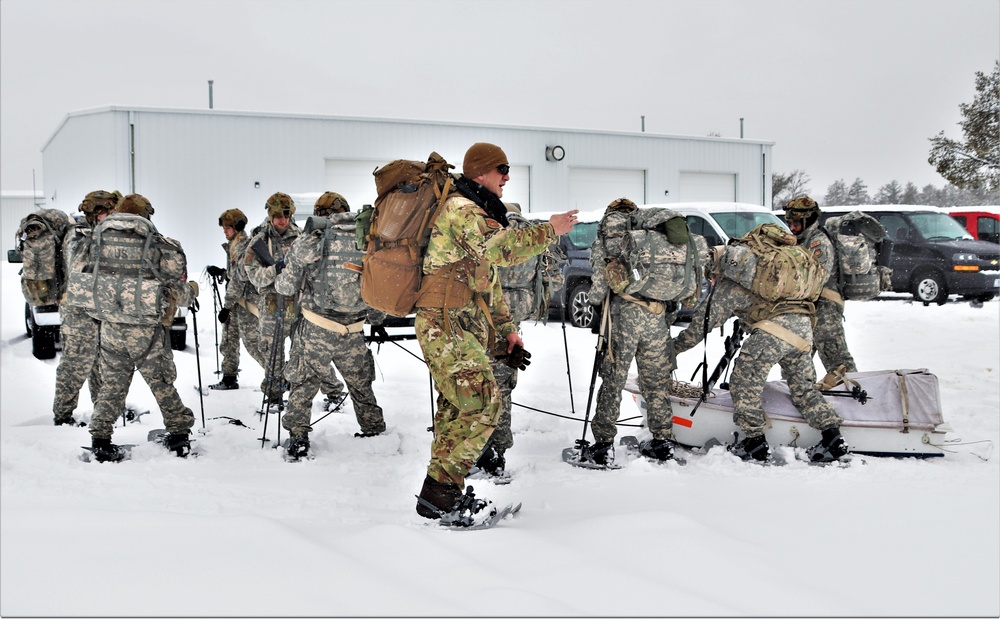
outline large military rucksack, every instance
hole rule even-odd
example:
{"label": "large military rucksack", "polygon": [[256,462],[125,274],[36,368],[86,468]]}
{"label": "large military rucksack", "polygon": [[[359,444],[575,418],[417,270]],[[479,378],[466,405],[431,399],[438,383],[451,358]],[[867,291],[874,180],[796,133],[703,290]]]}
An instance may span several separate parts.
{"label": "large military rucksack", "polygon": [[412,313],[421,294],[424,255],[429,242],[431,228],[451,192],[452,178],[448,171],[453,167],[434,151],[425,162],[405,160],[395,160],[373,172],[378,194],[371,215],[369,233],[365,236],[366,244],[361,282],[362,297],[368,306],[394,316],[402,317]]}
{"label": "large military rucksack", "polygon": [[66,300],[73,305],[92,310],[103,319],[134,324],[156,324],[169,304],[164,298],[164,286],[169,279],[178,278],[182,273],[164,273],[160,272],[161,258],[164,252],[175,252],[179,255],[172,262],[177,263],[180,271],[186,270],[186,262],[179,248],[171,244],[159,234],[152,222],[139,215],[116,213],[101,221],[94,229],[91,240],[88,263],[84,269],[70,274]]}
{"label": "large military rucksack", "polygon": [[731,240],[719,261],[722,276],[733,280],[751,291],[765,301],[773,303],[784,301],[815,301],[824,287],[828,274],[817,259],[809,252],[797,244],[795,236],[777,224],[761,224],[740,238]]}
{"label": "large military rucksack", "polygon": [[[505,297],[510,294],[521,294],[514,291],[529,291],[527,298],[532,299],[532,307],[528,308],[525,319],[533,318],[547,323],[548,307],[553,292],[563,287],[565,280],[563,269],[568,259],[558,243],[553,243],[546,251],[519,264],[498,268],[498,274]],[[519,214],[509,212],[507,217],[509,229],[519,229],[543,223],[539,221],[529,221]],[[511,314],[518,320],[516,309],[512,305]]]}
{"label": "large military rucksack", "polygon": [[16,239],[22,256],[21,287],[25,300],[32,306],[50,305],[58,302],[65,285],[65,267],[62,252],[62,243],[67,230],[72,226],[73,222],[68,214],[58,209],[41,209],[23,218],[17,231]]}
{"label": "large military rucksack", "polygon": [[354,212],[332,213],[326,218],[313,216],[307,219],[302,235],[321,234],[322,252],[321,257],[316,266],[316,275],[311,280],[313,302],[320,308],[344,314],[353,314],[365,310],[366,306],[360,297],[358,288],[363,255],[356,245],[356,229]]}
{"label": "large military rucksack", "polygon": [[609,288],[617,294],[626,294],[658,301],[670,301],[687,299],[700,290],[700,263],[695,236],[690,234],[684,215],[665,208],[642,208],[629,212],[615,210],[606,216],[597,232],[600,239],[608,217],[628,217],[628,231],[622,242],[620,254],[611,258],[605,270]]}
{"label": "large military rucksack", "polygon": [[892,243],[887,237],[886,230],[877,219],[860,211],[853,211],[842,216],[828,218],[824,225],[824,229],[834,245],[839,272],[838,281],[841,296],[845,300],[867,300],[875,297],[884,289],[882,283],[889,280],[888,274],[883,274],[882,271],[889,270],[887,266],[891,257]]}

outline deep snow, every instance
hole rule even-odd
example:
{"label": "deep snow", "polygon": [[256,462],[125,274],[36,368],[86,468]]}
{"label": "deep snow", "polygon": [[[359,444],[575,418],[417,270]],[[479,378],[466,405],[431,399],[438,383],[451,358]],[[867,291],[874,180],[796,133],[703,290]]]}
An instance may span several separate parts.
{"label": "deep snow", "polygon": [[[51,404],[57,360],[34,360],[22,326],[23,305],[15,265],[4,264],[0,356],[0,615],[248,616],[357,615],[401,616],[754,615],[1000,615],[1000,460],[989,448],[1000,440],[1000,301],[976,309],[963,301],[927,307],[901,300],[847,304],[849,343],[862,369],[927,367],[939,376],[945,420],[955,428],[953,453],[931,460],[869,458],[847,469],[812,467],[800,462],[769,468],[741,463],[722,453],[689,457],[688,466],[655,466],[639,458],[618,471],[600,472],[569,467],[559,453],[581,435],[582,423],[514,407],[515,447],[507,454],[512,484],[474,483],[478,493],[499,502],[524,501],[520,515],[491,531],[443,531],[415,515],[414,504],[429,454],[430,393],[422,362],[390,343],[380,348],[375,389],[390,429],[385,436],[358,440],[351,407],[318,423],[312,436],[316,460],[289,465],[270,445],[261,449],[257,385],[263,373],[244,351],[240,390],[204,396],[207,433],[196,435],[200,457],[182,460],[145,441],[146,432],[162,424],[151,393],[137,375],[127,402],[152,413],[116,431],[115,442],[138,443],[132,461],[104,465],[79,461],[80,445],[89,445],[88,429],[51,426]],[[584,416],[596,336],[554,323],[525,325],[522,334],[533,359],[514,394],[515,402],[571,416],[563,337],[568,340],[576,418]],[[217,381],[211,294],[204,281],[198,320],[203,384]],[[201,421],[193,332],[186,351],[175,353],[180,394]],[[681,356],[678,378],[688,380],[701,356],[701,348]],[[93,407],[84,388],[78,415],[88,419]],[[624,398],[622,418],[638,414],[633,400]],[[717,357],[722,339],[714,333],[708,355]],[[240,418],[253,430],[226,423],[222,415]],[[267,434],[274,439],[276,424],[272,415]],[[401,345],[419,355],[416,341]]]}

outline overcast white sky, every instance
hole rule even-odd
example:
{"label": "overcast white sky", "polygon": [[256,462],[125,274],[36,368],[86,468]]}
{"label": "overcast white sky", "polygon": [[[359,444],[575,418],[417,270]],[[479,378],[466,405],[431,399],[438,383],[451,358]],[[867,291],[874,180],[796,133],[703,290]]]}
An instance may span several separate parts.
{"label": "overcast white sky", "polygon": [[833,180],[863,178],[872,194],[890,180],[942,186],[945,182],[926,161],[930,138],[941,131],[960,139],[958,104],[973,100],[975,71],[989,72],[1000,55],[1000,0],[493,0],[489,1],[399,0],[1,0],[0,13],[0,189],[31,190],[33,169],[40,189],[43,175],[40,149],[68,112],[110,105],[191,108],[208,108],[208,80],[214,80],[214,109],[395,118],[639,132],[643,115],[647,133],[738,137],[743,116],[745,138],[772,141],[775,171],[803,170],[811,177],[811,193],[821,197]]}

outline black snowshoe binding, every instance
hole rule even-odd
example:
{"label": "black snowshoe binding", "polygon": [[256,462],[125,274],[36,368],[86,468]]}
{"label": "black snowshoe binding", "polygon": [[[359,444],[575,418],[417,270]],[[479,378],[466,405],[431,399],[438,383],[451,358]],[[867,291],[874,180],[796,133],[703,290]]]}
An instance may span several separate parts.
{"label": "black snowshoe binding", "polygon": [[599,465],[606,466],[614,462],[614,448],[612,442],[598,442],[592,445],[586,445],[582,447],[580,454],[580,462],[588,462]]}
{"label": "black snowshoe binding", "polygon": [[355,438],[369,438],[382,435],[383,431],[366,431],[362,430],[353,434]]}
{"label": "black snowshoe binding", "polygon": [[342,392],[338,394],[327,394],[324,399],[323,404],[324,410],[328,412],[335,412],[342,408],[348,396],[348,392]]}
{"label": "black snowshoe binding", "polygon": [[639,452],[646,457],[655,459],[661,461],[669,460],[674,458],[674,452],[672,442],[665,439],[652,438],[648,440],[642,441],[639,445]]}
{"label": "black snowshoe binding", "polygon": [[210,385],[209,388],[215,390],[234,390],[239,389],[239,384],[235,375],[227,375],[223,374],[221,382]]}
{"label": "black snowshoe binding", "polygon": [[98,462],[119,462],[128,458],[128,450],[112,443],[110,439],[92,438],[92,445],[90,450],[92,458]]}
{"label": "black snowshoe binding", "polygon": [[502,476],[505,472],[505,458],[503,454],[495,450],[492,446],[488,446],[477,460],[474,466],[491,476]]}
{"label": "black snowshoe binding", "polygon": [[296,461],[306,457],[309,455],[310,442],[308,436],[293,436],[288,440],[286,450],[286,460]]}
{"label": "black snowshoe binding", "polygon": [[467,486],[464,494],[460,494],[450,511],[438,508],[422,497],[418,495],[418,514],[421,506],[432,515],[428,517],[440,520],[440,525],[446,527],[472,528],[488,524],[497,514],[496,508],[491,501],[480,499],[476,497],[472,486]]}
{"label": "black snowshoe binding", "polygon": [[847,443],[841,434],[838,428],[831,428],[822,431],[822,438],[820,443],[808,449],[807,454],[811,462],[822,463],[835,461],[848,454],[849,450]]}
{"label": "black snowshoe binding", "polygon": [[58,418],[54,419],[54,426],[60,426],[67,425],[71,427],[84,427],[88,424],[82,421],[78,422],[74,417],[71,416],[67,418]]}
{"label": "black snowshoe binding", "polygon": [[189,435],[186,431],[181,433],[173,433],[167,434],[164,438],[164,445],[168,450],[173,452],[177,457],[186,458],[191,452],[191,447]]}
{"label": "black snowshoe binding", "polygon": [[766,462],[771,458],[771,454],[767,442],[766,438],[763,434],[755,437],[747,437],[735,444],[728,447],[728,450],[742,460],[747,461]]}

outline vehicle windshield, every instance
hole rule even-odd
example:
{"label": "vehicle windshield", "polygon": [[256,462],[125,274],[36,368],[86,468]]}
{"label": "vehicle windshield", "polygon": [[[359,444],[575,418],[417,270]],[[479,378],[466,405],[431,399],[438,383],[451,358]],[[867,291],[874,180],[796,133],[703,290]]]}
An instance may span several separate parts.
{"label": "vehicle windshield", "polygon": [[581,222],[576,224],[572,230],[568,234],[569,239],[574,248],[579,249],[587,249],[591,247],[596,237],[598,224],[597,222]]}
{"label": "vehicle windshield", "polygon": [[962,239],[969,240],[973,238],[961,225],[945,213],[914,213],[909,215],[909,219],[924,239],[933,241]]}
{"label": "vehicle windshield", "polygon": [[759,225],[768,223],[777,224],[783,228],[787,229],[786,225],[772,213],[768,212],[725,212],[710,214],[730,238],[739,238],[755,228]]}

